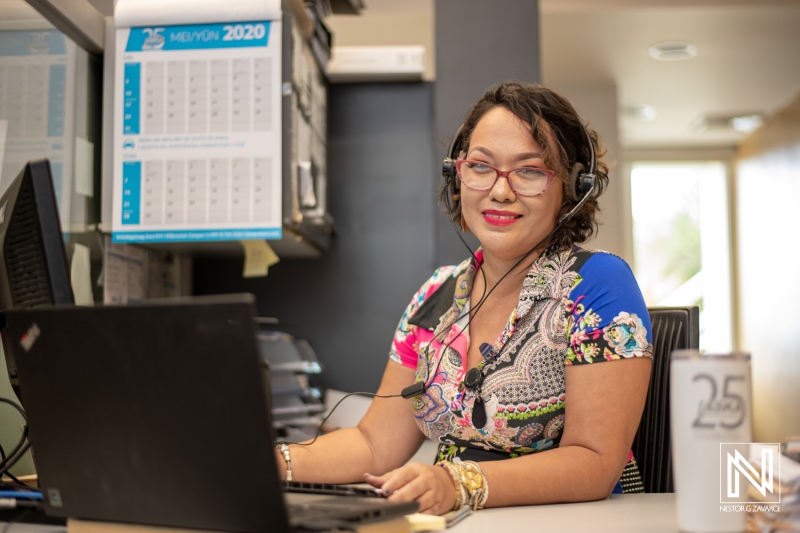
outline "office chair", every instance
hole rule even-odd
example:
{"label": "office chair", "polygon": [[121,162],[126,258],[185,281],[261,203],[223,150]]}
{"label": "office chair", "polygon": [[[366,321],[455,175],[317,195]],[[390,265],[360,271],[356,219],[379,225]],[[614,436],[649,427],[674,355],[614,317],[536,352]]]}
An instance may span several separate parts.
{"label": "office chair", "polygon": [[632,450],[640,471],[646,493],[660,493],[673,492],[670,440],[669,377],[670,356],[673,350],[699,348],[699,307],[657,307],[648,309],[652,324],[654,358],[647,397],[641,421],[632,445]]}

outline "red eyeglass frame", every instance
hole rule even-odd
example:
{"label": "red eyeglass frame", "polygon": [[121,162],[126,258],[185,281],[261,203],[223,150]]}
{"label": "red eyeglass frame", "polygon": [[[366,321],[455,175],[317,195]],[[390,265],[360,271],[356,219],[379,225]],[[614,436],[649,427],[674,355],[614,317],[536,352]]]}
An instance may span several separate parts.
{"label": "red eyeglass frame", "polygon": [[[455,162],[456,172],[460,181],[466,188],[477,191],[487,191],[492,189],[496,184],[497,180],[503,177],[507,180],[509,187],[515,194],[526,197],[534,197],[543,194],[549,187],[555,174],[548,169],[530,166],[526,167],[520,167],[504,171],[490,165],[482,161],[465,159],[457,159]],[[534,194],[530,194],[519,192],[513,186],[509,177],[510,173],[523,169],[534,169],[546,173],[548,177],[546,184],[542,191]],[[461,167],[463,163],[476,163],[485,166],[494,170],[496,175],[495,181],[489,186],[485,188],[480,188],[468,185],[463,179],[461,175]]]}

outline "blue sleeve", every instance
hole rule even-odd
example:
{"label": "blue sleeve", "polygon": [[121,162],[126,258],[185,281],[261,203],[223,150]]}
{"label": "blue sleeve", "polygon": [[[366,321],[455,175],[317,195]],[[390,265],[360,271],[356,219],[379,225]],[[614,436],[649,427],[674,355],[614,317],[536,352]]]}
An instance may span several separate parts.
{"label": "blue sleeve", "polygon": [[577,280],[569,295],[567,306],[566,332],[568,344],[565,363],[569,365],[591,363],[637,357],[652,357],[652,340],[651,323],[644,299],[632,272],[625,261],[611,254],[596,251],[579,267]]}

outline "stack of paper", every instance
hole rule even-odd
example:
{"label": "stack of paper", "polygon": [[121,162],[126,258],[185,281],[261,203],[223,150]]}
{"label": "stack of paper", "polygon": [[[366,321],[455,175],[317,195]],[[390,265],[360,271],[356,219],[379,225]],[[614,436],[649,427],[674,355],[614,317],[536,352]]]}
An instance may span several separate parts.
{"label": "stack of paper", "polygon": [[[800,463],[796,459],[797,455],[790,452],[794,443],[790,442],[782,448],[785,452],[780,458],[780,464],[776,466],[774,474],[774,492],[766,498],[751,484],[747,493],[752,502],[763,502],[748,505],[747,531],[757,533],[781,533],[791,531],[800,531]],[[761,461],[755,457],[753,448],[758,448],[751,445],[751,462],[754,466]],[[775,496],[779,496],[779,503],[775,503]]]}

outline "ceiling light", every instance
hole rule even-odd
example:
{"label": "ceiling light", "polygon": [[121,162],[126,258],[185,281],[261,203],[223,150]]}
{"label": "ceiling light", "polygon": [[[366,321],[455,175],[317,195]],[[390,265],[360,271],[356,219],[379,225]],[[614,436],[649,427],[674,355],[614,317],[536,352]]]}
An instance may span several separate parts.
{"label": "ceiling light", "polygon": [[657,115],[656,110],[653,106],[645,104],[635,104],[624,108],[625,116],[640,121],[649,121],[655,119]]}
{"label": "ceiling light", "polygon": [[700,116],[691,123],[690,128],[695,133],[701,133],[711,129],[727,128],[731,117]]}
{"label": "ceiling light", "polygon": [[756,114],[750,115],[734,117],[730,121],[730,127],[735,130],[744,133],[749,133],[760,127],[763,123],[763,116]]}
{"label": "ceiling light", "polygon": [[694,120],[691,125],[691,129],[696,133],[701,133],[711,129],[718,130],[722,129],[727,130],[734,130],[743,133],[749,133],[759,127],[763,122],[763,115],[759,113],[745,113],[722,115],[707,115],[701,116]]}
{"label": "ceiling light", "polygon": [[654,44],[648,50],[651,57],[655,59],[667,61],[674,61],[688,59],[697,55],[697,48],[692,44],[687,42],[673,41]]}

